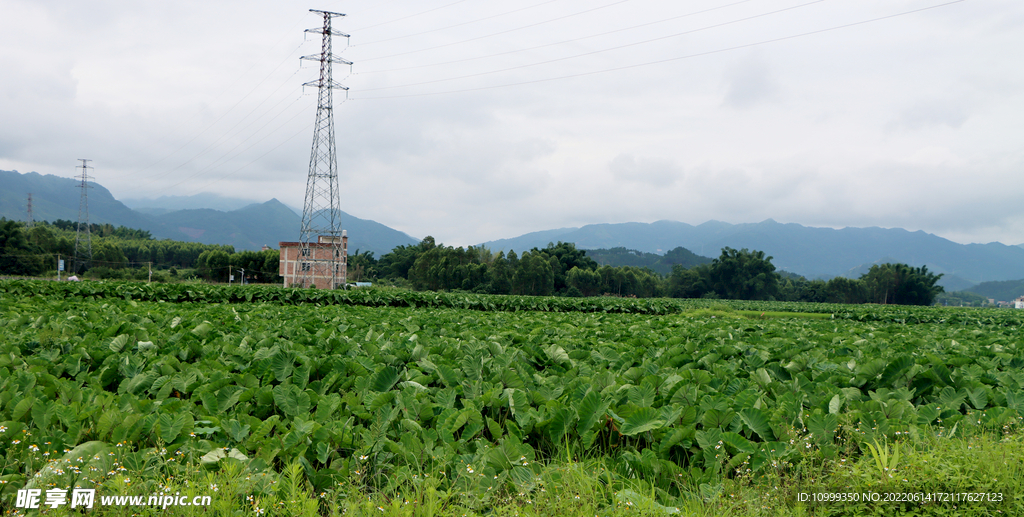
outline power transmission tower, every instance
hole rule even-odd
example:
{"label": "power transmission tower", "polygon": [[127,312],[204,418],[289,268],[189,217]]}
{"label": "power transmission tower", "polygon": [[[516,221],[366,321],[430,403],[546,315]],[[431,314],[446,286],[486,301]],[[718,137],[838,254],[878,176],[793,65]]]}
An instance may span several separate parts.
{"label": "power transmission tower", "polygon": [[318,90],[318,105],[309,165],[302,223],[297,271],[298,281],[293,283],[306,287],[314,285],[331,289],[344,286],[347,275],[347,238],[341,228],[340,209],[340,188],[338,180],[334,132],[332,93],[334,89],[348,90],[345,86],[334,81],[332,77],[332,64],[337,63],[351,65],[351,62],[332,54],[332,36],[350,37],[331,28],[331,19],[345,14],[310,9],[311,12],[323,14],[323,27],[305,30],[306,33],[322,34],[321,54],[300,57],[321,63],[319,80],[304,83],[303,86],[315,86]]}
{"label": "power transmission tower", "polygon": [[33,225],[32,199],[32,193],[28,193],[27,208],[27,218],[26,227],[30,229]]}
{"label": "power transmission tower", "polygon": [[[76,236],[74,263],[74,267],[73,271],[76,273],[80,272],[83,266],[88,267],[92,259],[91,235],[89,221],[87,195],[88,188],[93,188],[88,184],[88,180],[95,179],[87,175],[88,169],[93,169],[87,165],[88,159],[79,159],[83,164],[77,168],[82,168],[80,187],[81,189],[80,208]],[[80,250],[83,246],[86,254],[86,259],[82,258]],[[84,228],[84,239],[83,236],[83,226]]]}

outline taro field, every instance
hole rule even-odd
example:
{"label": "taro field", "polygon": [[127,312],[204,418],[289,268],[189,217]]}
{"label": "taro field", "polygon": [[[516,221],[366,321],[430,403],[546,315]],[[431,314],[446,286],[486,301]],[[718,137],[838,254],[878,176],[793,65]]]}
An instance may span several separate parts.
{"label": "taro field", "polygon": [[[212,489],[227,513],[253,509],[290,489],[289,513],[330,513],[324,499],[379,494],[399,508],[425,493],[464,494],[459,506],[487,514],[505,493],[525,497],[558,483],[549,466],[593,462],[600,466],[598,503],[613,508],[634,495],[668,514],[689,499],[714,503],[738,479],[797,479],[805,466],[864,460],[896,462],[900,441],[968,427],[1000,435],[1015,430],[1024,412],[1024,318],[1011,311],[706,301],[526,298],[394,291],[321,293],[258,287],[162,286],[0,281],[0,508],[12,512],[18,489],[84,487],[111,494]],[[221,493],[224,471],[238,485]],[[915,489],[929,488],[929,479],[917,479]]]}

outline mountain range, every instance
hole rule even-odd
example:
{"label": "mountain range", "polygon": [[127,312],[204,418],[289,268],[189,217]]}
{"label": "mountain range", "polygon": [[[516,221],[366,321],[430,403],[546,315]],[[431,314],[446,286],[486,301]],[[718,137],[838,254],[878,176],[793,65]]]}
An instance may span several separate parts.
{"label": "mountain range", "polygon": [[[716,257],[724,247],[765,251],[778,269],[811,278],[860,277],[873,263],[902,262],[914,266],[926,266],[930,271],[944,274],[940,282],[948,291],[963,290],[980,283],[1024,279],[1024,247],[995,243],[963,245],[926,232],[873,227],[832,229],[780,223],[770,219],[759,223],[732,224],[713,220],[696,226],[671,220],[646,223],[596,224],[528,233],[518,237],[481,243],[493,251],[523,251],[561,241],[574,243],[578,248],[591,250],[619,248],[662,255],[680,246],[702,257]],[[91,223],[105,223],[147,230],[156,238],[234,245],[237,250],[258,249],[264,245],[276,247],[278,242],[297,240],[302,217],[295,210],[274,199],[260,203],[208,194],[160,198],[156,200],[129,200],[134,209],[115,199],[108,190],[93,182],[89,194],[89,215]],[[32,192],[34,220],[77,220],[80,192],[78,180],[34,173],[0,171],[0,216],[15,220],[25,220],[27,193]],[[343,212],[343,228],[348,229],[350,251],[370,251],[379,257],[400,245],[413,245],[419,240],[374,221],[357,218]]]}
{"label": "mountain range", "polygon": [[[209,195],[200,195],[198,200],[187,197],[167,197],[156,200],[132,200],[139,209],[133,209],[115,199],[107,189],[91,182],[88,194],[88,214],[90,223],[108,224],[148,230],[154,238],[231,245],[237,250],[259,250],[264,244],[276,249],[280,241],[298,241],[302,216],[276,199],[261,203]],[[81,191],[77,180],[32,172],[23,174],[16,171],[0,171],[0,216],[15,220],[26,220],[27,194],[32,193],[33,219],[37,221],[78,220]],[[416,244],[419,240],[374,221],[362,219],[341,212],[342,227],[348,231],[350,253],[370,251],[378,257],[392,250],[395,246]],[[206,204],[207,208],[175,208],[195,206],[197,202]],[[223,208],[242,207],[225,210],[209,208],[211,204]]]}
{"label": "mountain range", "polygon": [[927,266],[930,271],[944,275],[939,283],[951,291],[964,289],[981,282],[1019,279],[1024,278],[1024,248],[997,243],[963,245],[926,232],[873,227],[840,229],[808,227],[793,223],[783,224],[770,219],[759,223],[733,224],[712,220],[696,226],[674,221],[647,223],[598,224],[529,233],[515,238],[492,241],[482,244],[493,250],[525,250],[545,246],[550,242],[573,242],[581,249],[601,249],[624,247],[647,253],[663,253],[680,245],[699,255],[715,257],[723,247],[764,251],[778,269],[799,274],[809,278],[858,277],[874,263],[901,262],[914,266]]}

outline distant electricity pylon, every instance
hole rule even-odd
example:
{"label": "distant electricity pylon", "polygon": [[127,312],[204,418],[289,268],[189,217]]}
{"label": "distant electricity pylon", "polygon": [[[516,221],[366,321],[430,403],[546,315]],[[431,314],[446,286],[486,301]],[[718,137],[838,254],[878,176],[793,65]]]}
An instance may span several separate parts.
{"label": "distant electricity pylon", "polygon": [[323,27],[305,30],[306,33],[322,34],[321,54],[300,57],[305,60],[320,61],[320,75],[318,80],[302,84],[318,87],[318,104],[309,165],[300,240],[299,272],[301,280],[297,283],[305,288],[312,285],[315,279],[329,280],[329,288],[343,287],[346,280],[346,261],[340,215],[340,189],[338,179],[334,132],[332,93],[334,89],[348,90],[345,86],[334,81],[332,77],[332,63],[353,64],[332,54],[332,36],[350,37],[331,28],[331,19],[345,14],[310,9],[311,12],[323,14]]}
{"label": "distant electricity pylon", "polygon": [[[80,272],[83,266],[88,267],[92,259],[91,234],[89,224],[87,193],[88,189],[92,187],[88,184],[88,180],[94,179],[87,175],[88,169],[93,169],[87,165],[88,159],[79,159],[83,165],[75,168],[82,168],[80,187],[81,189],[80,208],[76,236],[74,263],[74,267],[73,271],[76,273]],[[83,260],[80,249],[84,247],[86,257]]]}
{"label": "distant electricity pylon", "polygon": [[30,229],[33,225],[32,199],[32,193],[28,193],[27,206],[27,218],[26,227]]}

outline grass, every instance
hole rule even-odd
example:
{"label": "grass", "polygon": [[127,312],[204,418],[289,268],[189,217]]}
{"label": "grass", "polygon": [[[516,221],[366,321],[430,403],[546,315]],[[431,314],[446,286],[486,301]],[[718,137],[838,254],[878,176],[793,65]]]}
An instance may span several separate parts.
{"label": "grass", "polygon": [[[808,445],[802,455],[750,473],[742,464],[726,475],[682,471],[669,481],[625,467],[627,462],[611,456],[588,456],[567,446],[564,455],[537,466],[532,477],[495,486],[468,467],[457,472],[427,474],[383,491],[371,490],[364,478],[341,480],[331,488],[314,492],[302,464],[287,465],[278,472],[260,469],[257,462],[226,458],[210,464],[185,452],[143,451],[144,461],[126,445],[112,457],[108,472],[95,474],[97,500],[90,516],[171,515],[299,515],[413,517],[516,516],[528,517],[715,516],[823,516],[912,515],[919,516],[1024,515],[1024,436],[1009,426],[999,430],[986,429],[965,419],[959,429],[916,428],[892,443],[859,443],[862,433],[855,429],[841,429],[836,443],[839,453],[829,460],[807,435],[802,438]],[[967,503],[859,502],[810,504],[798,502],[799,494],[828,493],[931,494],[940,493],[998,493],[1005,499],[1001,504]],[[100,495],[149,495],[179,494],[188,497],[211,495],[211,505],[157,507],[100,505]],[[69,488],[83,484],[85,477],[73,475],[65,459],[47,460],[33,486],[41,488]],[[82,515],[66,506],[39,509],[39,515]],[[6,515],[25,515],[13,507],[13,493],[4,492],[2,502]]]}
{"label": "grass", "polygon": [[749,319],[789,318],[818,319],[833,319],[832,313],[812,313],[790,312],[766,311],[742,311],[735,311],[741,315]]}
{"label": "grass", "polygon": [[832,319],[834,316],[830,313],[812,313],[798,312],[737,310],[722,303],[715,303],[707,307],[684,311],[685,315],[694,318],[741,318],[759,320],[779,318],[820,319]]}

